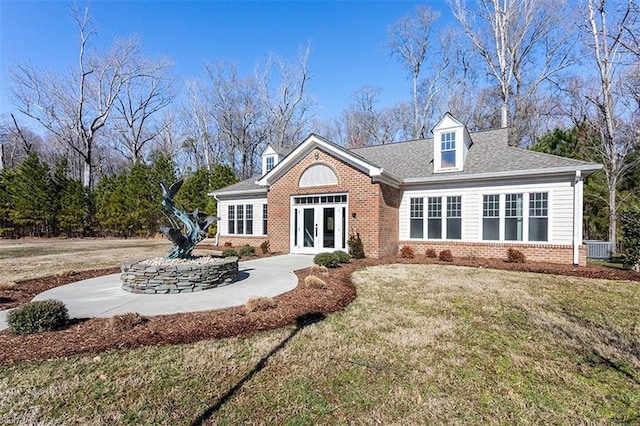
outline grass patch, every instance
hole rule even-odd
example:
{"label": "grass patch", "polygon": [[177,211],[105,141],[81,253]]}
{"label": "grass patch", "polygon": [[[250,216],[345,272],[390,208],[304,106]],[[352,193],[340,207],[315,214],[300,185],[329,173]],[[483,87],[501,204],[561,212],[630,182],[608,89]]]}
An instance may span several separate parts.
{"label": "grass patch", "polygon": [[255,335],[179,346],[137,349],[5,367],[0,370],[0,417],[8,423],[161,424],[189,424],[200,418],[206,424],[433,424],[488,423],[517,424],[636,423],[640,418],[640,295],[638,283],[623,282],[435,265],[389,265],[370,268],[353,274],[359,297],[344,311],[305,327],[289,327]]}

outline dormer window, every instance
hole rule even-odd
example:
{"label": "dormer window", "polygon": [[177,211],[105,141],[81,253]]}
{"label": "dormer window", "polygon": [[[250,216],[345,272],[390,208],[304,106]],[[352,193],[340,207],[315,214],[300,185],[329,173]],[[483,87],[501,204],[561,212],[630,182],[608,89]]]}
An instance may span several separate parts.
{"label": "dormer window", "polygon": [[464,167],[467,154],[472,144],[471,139],[467,130],[463,123],[456,119],[447,112],[444,116],[433,129],[433,169],[434,173],[441,173],[460,172],[464,171]]}
{"label": "dormer window", "polygon": [[273,156],[270,156],[266,157],[266,172],[267,172],[271,171],[274,167],[274,158]]}
{"label": "dormer window", "polygon": [[441,168],[452,168],[456,166],[456,142],[455,138],[456,134],[455,132],[447,132],[441,134]]}

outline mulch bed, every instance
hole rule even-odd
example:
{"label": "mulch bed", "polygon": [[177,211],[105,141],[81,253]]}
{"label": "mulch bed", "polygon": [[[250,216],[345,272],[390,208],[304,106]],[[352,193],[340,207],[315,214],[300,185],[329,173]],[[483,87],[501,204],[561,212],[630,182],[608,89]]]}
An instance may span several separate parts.
{"label": "mulch bed", "polygon": [[[446,264],[435,259],[417,256],[411,259],[393,258],[359,260],[330,271],[328,276],[320,276],[327,284],[327,289],[310,289],[303,286],[304,278],[310,274],[310,268],[296,272],[300,285],[293,290],[276,298],[277,304],[275,309],[258,312],[247,312],[244,306],[215,311],[167,315],[151,317],[129,330],[121,330],[109,319],[96,318],[74,321],[67,329],[25,336],[14,336],[6,330],[0,333],[0,364],[9,364],[70,356],[89,352],[93,353],[116,349],[131,349],[145,346],[192,343],[197,341],[252,334],[261,331],[273,329],[311,319],[318,320],[331,313],[345,309],[356,297],[356,290],[350,278],[354,271],[369,266],[391,263],[401,263],[422,264],[427,263]],[[457,258],[449,264],[497,269],[534,272],[594,278],[640,281],[640,274],[633,271],[590,265],[583,267],[536,262],[529,262],[522,264],[509,263],[498,259],[467,259]],[[100,275],[118,272],[119,267],[106,270],[85,271],[70,276],[50,277],[19,282],[15,289],[0,292],[0,310],[27,302],[38,293],[57,286]]]}

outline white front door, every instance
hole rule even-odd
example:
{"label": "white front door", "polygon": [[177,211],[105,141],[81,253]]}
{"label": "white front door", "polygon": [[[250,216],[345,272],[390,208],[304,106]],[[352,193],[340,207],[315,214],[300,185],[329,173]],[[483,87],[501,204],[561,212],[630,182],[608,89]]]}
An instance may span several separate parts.
{"label": "white front door", "polygon": [[[292,224],[291,253],[299,253],[315,254],[326,251],[346,250],[347,212],[347,207],[346,203],[339,203],[310,205],[296,204],[292,205]],[[327,197],[304,197],[312,199],[317,198],[320,200]]]}

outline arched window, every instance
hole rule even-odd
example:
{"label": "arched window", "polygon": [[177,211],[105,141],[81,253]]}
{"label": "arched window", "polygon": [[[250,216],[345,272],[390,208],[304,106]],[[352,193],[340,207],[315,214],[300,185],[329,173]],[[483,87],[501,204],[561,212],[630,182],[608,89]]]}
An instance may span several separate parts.
{"label": "arched window", "polygon": [[305,187],[324,186],[331,185],[338,185],[338,180],[336,174],[329,166],[322,164],[315,164],[306,169],[300,178],[299,187]]}

